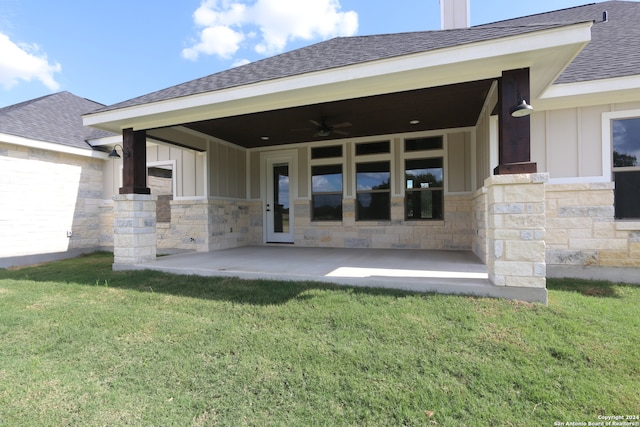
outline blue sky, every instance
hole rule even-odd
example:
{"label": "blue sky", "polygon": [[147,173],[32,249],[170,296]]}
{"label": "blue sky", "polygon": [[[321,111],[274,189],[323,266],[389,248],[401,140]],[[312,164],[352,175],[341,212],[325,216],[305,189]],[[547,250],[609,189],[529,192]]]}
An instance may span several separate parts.
{"label": "blue sky", "polygon": [[[189,0],[152,2],[148,0],[0,0],[0,107],[64,90],[104,104],[111,104],[230,68],[234,66],[338,36],[433,30],[440,29],[440,0],[404,0],[393,2],[386,0]],[[534,0],[526,2],[515,2],[511,0],[470,0],[472,25],[591,3],[587,0]]]}

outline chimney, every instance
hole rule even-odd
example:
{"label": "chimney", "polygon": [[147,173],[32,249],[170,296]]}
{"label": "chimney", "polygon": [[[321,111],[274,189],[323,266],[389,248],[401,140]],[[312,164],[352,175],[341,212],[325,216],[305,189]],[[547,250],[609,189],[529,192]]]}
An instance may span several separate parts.
{"label": "chimney", "polygon": [[441,30],[464,28],[470,27],[470,9],[469,0],[440,0],[441,16]]}

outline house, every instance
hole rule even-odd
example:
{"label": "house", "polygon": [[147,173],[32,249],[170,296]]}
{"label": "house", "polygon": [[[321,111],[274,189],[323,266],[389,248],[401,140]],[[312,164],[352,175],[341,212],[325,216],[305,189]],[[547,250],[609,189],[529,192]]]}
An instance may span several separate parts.
{"label": "house", "polygon": [[72,256],[98,248],[112,246],[109,220],[103,207],[103,168],[108,155],[93,148],[85,141],[90,138],[111,135],[106,132],[83,126],[81,115],[105,106],[65,92],[61,92],[0,109],[0,267],[57,259],[61,254]]}
{"label": "house", "polygon": [[83,116],[84,125],[110,133],[88,138],[90,147],[117,151],[122,159],[103,163],[103,199],[112,200],[114,268],[126,268],[154,259],[160,247],[205,252],[235,247],[281,243],[304,247],[472,250],[487,266],[492,286],[507,290],[522,290],[527,300],[546,301],[546,277],[565,276],[638,280],[640,263],[640,68],[640,2],[609,1],[467,28],[468,12],[464,0],[451,9],[443,8],[443,30],[333,39],[98,109]]}

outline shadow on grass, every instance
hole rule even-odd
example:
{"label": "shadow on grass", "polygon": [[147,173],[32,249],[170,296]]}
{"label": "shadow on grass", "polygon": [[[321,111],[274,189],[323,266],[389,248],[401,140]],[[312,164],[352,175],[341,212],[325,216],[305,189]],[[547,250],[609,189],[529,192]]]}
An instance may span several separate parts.
{"label": "shadow on grass", "polygon": [[580,293],[585,296],[604,298],[622,298],[617,289],[621,286],[633,286],[604,281],[576,279],[564,278],[566,279],[547,279],[547,289],[551,290]]}
{"label": "shadow on grass", "polygon": [[231,277],[210,277],[190,275],[179,275],[149,270],[112,271],[113,255],[109,253],[98,252],[71,259],[5,270],[0,269],[0,279],[11,279],[50,282],[75,283],[90,286],[100,286],[118,289],[125,289],[143,292],[149,292],[196,298],[228,301],[241,304],[266,305],[279,305],[293,299],[310,299],[314,296],[302,294],[312,289],[335,290],[357,294],[365,294],[398,298],[415,295],[413,292],[380,288],[352,287],[319,282],[303,281],[248,280]]}

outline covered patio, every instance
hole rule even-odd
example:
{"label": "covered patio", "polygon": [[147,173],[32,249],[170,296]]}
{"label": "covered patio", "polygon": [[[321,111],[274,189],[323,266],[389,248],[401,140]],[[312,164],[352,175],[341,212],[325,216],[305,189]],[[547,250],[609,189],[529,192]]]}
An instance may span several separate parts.
{"label": "covered patio", "polygon": [[299,248],[289,245],[268,245],[264,246],[249,246],[210,252],[184,253],[159,257],[153,261],[127,266],[123,269],[146,269],[176,274],[208,276],[213,277],[235,277],[248,280],[260,280],[311,281],[361,287],[373,287],[405,290],[417,292],[432,292],[526,300],[536,299],[536,294],[527,288],[497,288],[490,283],[487,268],[471,251],[402,250],[376,249],[312,248]]}
{"label": "covered patio", "polygon": [[[122,185],[114,199],[114,268],[151,268],[174,272],[336,282],[348,284],[504,297],[546,302],[545,225],[545,175],[531,159],[531,109],[562,70],[589,41],[591,22],[530,27],[496,28],[335,39],[116,104],[85,116],[85,124],[123,134]],[[156,203],[146,181],[148,139],[201,152],[202,168],[186,167],[179,171],[199,180],[201,191],[195,198],[172,201],[171,231],[178,247],[186,246],[203,253],[157,259]],[[273,246],[277,242],[296,246]]]}

